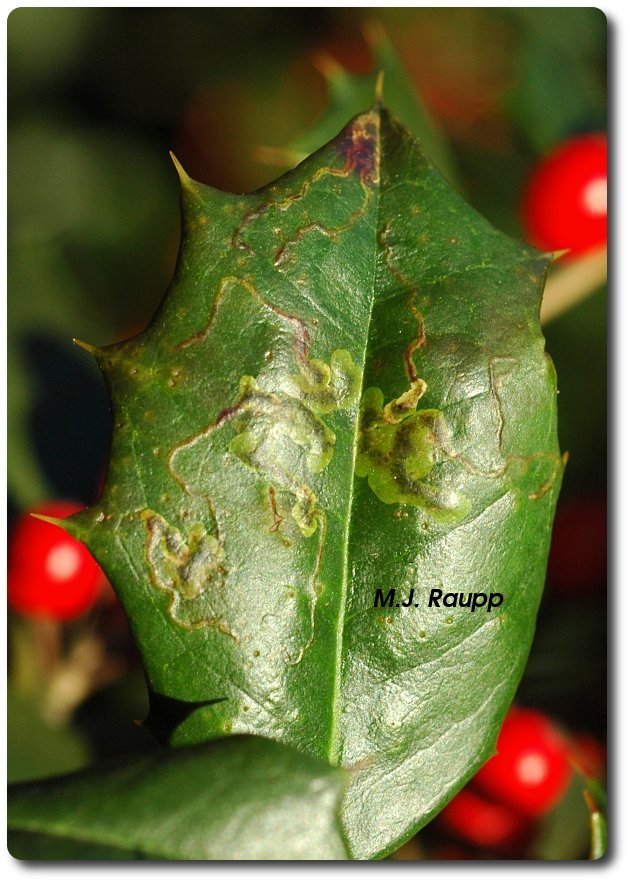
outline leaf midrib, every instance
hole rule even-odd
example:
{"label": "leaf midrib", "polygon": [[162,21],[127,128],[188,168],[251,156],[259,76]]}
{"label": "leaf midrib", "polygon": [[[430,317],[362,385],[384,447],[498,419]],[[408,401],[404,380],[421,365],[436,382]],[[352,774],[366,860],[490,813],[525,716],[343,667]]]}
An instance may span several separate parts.
{"label": "leaf midrib", "polygon": [[358,450],[360,416],[361,412],[360,403],[363,395],[367,354],[370,341],[373,309],[376,301],[376,286],[378,251],[378,231],[380,227],[382,146],[381,135],[381,107],[377,102],[370,112],[377,114],[376,156],[376,169],[377,175],[375,183],[376,217],[372,266],[372,283],[370,289],[371,296],[362,359],[361,386],[355,418],[352,449],[350,484],[346,517],[344,521],[342,575],[339,608],[335,646],[336,652],[334,670],[333,692],[331,702],[331,724],[327,760],[334,766],[339,766],[341,762],[340,729],[339,725],[341,696],[346,604],[348,592],[349,546],[352,521],[351,517],[354,505],[355,467]]}

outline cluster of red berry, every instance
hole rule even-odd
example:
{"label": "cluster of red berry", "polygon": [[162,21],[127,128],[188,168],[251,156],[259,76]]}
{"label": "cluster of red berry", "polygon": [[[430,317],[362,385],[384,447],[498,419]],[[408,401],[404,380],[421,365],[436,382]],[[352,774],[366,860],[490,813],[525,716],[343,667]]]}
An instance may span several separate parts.
{"label": "cluster of red berry", "polygon": [[603,774],[603,750],[593,738],[569,739],[540,711],[513,707],[506,717],[498,739],[496,755],[486,763],[467,786],[451,800],[439,816],[440,827],[460,840],[481,849],[503,851],[524,843],[531,832],[533,822],[553,808],[565,795],[575,766],[588,776],[597,777]]}
{"label": "cluster of red berry", "polygon": [[[16,612],[29,618],[42,617],[60,621],[73,619],[82,615],[90,609],[108,586],[105,576],[87,549],[59,526],[25,513],[18,520],[12,533],[9,549],[8,574],[8,599],[10,607]],[[36,514],[59,519],[65,518],[81,510],[83,506],[74,501],[50,502],[35,509]]]}

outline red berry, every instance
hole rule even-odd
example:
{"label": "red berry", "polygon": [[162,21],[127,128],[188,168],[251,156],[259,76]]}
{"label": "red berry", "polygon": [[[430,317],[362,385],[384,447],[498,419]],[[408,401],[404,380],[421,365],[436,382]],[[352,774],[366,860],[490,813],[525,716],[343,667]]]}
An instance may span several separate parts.
{"label": "red berry", "polygon": [[469,788],[463,788],[443,810],[439,817],[440,825],[458,838],[476,846],[489,849],[497,849],[511,845],[521,839],[528,829],[528,823],[512,809],[490,802]]}
{"label": "red berry", "polygon": [[547,155],[535,169],[526,187],[523,208],[525,229],[528,240],[540,248],[551,251],[569,248],[574,256],[606,243],[607,239],[607,140],[604,134],[590,134],[569,140]]}
{"label": "red berry", "polygon": [[486,763],[473,779],[474,786],[488,796],[506,806],[532,818],[541,815],[550,809],[560,800],[568,785],[571,775],[567,742],[545,715],[533,710],[512,709],[506,717],[498,739],[496,755]]}
{"label": "red berry", "polygon": [[[27,617],[44,616],[59,620],[73,619],[86,612],[96,600],[105,581],[103,573],[86,548],[60,527],[25,514],[19,518],[10,539],[8,575],[8,601],[13,610]],[[70,502],[54,502],[37,507],[36,513],[64,519],[84,508],[81,504]]]}

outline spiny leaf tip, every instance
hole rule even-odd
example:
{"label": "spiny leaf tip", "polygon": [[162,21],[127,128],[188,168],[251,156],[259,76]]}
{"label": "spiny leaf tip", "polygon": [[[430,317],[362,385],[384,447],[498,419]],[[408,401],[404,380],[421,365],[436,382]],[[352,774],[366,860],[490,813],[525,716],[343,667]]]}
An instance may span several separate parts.
{"label": "spiny leaf tip", "polygon": [[182,188],[190,190],[194,190],[194,181],[188,174],[183,167],[173,152],[172,150],[168,152],[177,172]]}
{"label": "spiny leaf tip", "polygon": [[555,262],[572,251],[569,247],[564,249],[560,249],[547,253],[550,257],[552,262]]}
{"label": "spiny leaf tip", "polygon": [[376,79],[375,86],[375,90],[374,105],[376,109],[382,108],[383,104],[384,71],[383,69],[382,69],[378,71]]}
{"label": "spiny leaf tip", "polygon": [[73,344],[81,348],[95,356],[101,353],[101,350],[97,347],[85,342],[78,338],[72,338]]}
{"label": "spiny leaf tip", "polygon": [[65,527],[64,523],[65,519],[46,515],[34,512],[30,512],[29,515],[32,517],[42,521],[48,523],[61,527]]}

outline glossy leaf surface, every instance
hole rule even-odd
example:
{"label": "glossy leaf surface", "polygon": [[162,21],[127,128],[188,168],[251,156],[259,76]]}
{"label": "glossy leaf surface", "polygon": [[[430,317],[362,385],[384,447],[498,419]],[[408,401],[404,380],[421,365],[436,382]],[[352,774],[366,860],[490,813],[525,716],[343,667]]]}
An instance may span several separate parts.
{"label": "glossy leaf surface", "polygon": [[59,859],[168,859],[172,860],[343,859],[346,853],[338,819],[339,798],[346,777],[343,772],[270,741],[253,737],[241,737],[185,749],[156,751],[134,759],[121,759],[84,772],[45,781],[14,786],[8,792],[9,849],[16,858]]}
{"label": "glossy leaf surface", "polygon": [[[101,502],[66,522],[75,535],[87,542],[121,596],[140,648],[154,696],[149,725],[172,744],[200,742],[232,732],[263,734],[355,771],[344,802],[343,822],[355,857],[384,856],[434,815],[488,757],[528,656],[543,581],[552,519],[563,466],[556,440],[556,376],[545,351],[537,318],[548,257],[495,231],[449,187],[398,119],[378,106],[351,121],[335,140],[264,190],[245,196],[224,194],[183,177],[184,233],[178,268],[168,295],[149,329],[136,339],[95,352],[110,389],[115,423],[109,471]],[[500,593],[504,601],[491,609],[444,606],[454,593]],[[376,592],[396,591],[392,607],[375,606]],[[431,590],[443,591],[442,607],[429,606]]]}
{"label": "glossy leaf surface", "polygon": [[606,855],[607,847],[607,823],[603,814],[600,811],[596,810],[590,813],[591,843],[591,848],[589,858],[592,860],[598,860]]}

